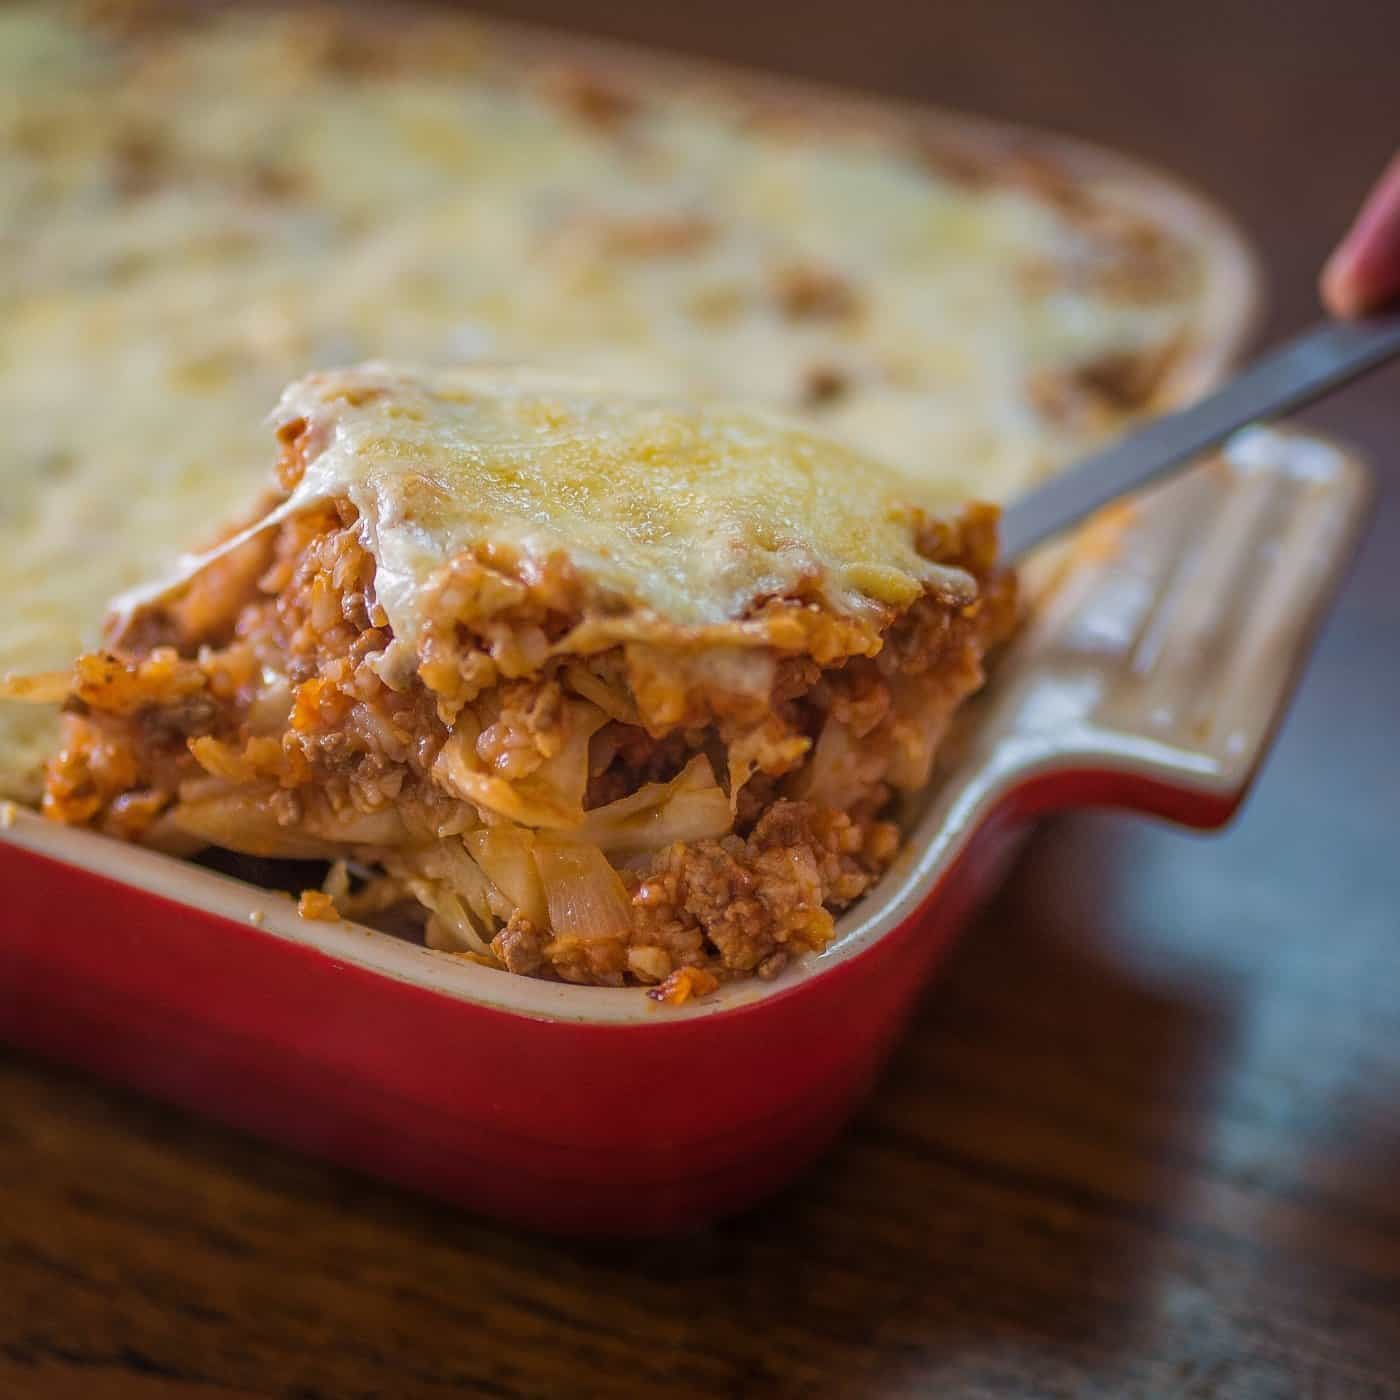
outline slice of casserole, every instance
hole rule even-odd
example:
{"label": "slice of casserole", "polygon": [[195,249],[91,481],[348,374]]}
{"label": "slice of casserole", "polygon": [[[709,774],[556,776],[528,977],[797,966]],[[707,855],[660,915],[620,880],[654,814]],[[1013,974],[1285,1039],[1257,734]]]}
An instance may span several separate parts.
{"label": "slice of casserole", "polygon": [[364,918],[415,908],[431,943],[523,972],[597,984],[656,983],[674,1000],[731,975],[773,975],[796,953],[827,943],[834,918],[887,868],[899,845],[896,800],[923,787],[952,711],[981,681],[983,652],[1012,626],[1013,579],[995,570],[995,509],[978,505],[938,518],[905,504],[906,479],[800,427],[757,411],[612,396],[574,379],[503,370],[412,371],[376,365],[313,375],[288,388],[277,411],[277,488],[255,518],[161,584],[118,602],[103,651],[79,659],[67,703],[63,747],[49,766],[44,806],[50,817],[181,851],[212,845],[255,856],[329,859],[340,910]]}

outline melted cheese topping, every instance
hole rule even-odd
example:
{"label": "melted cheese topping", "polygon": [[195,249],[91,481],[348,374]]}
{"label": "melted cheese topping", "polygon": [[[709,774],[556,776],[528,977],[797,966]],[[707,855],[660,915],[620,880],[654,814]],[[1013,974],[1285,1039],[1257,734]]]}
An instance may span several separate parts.
{"label": "melted cheese topping", "polygon": [[[1123,239],[1022,187],[963,184],[892,144],[755,123],[747,109],[677,92],[607,125],[579,117],[456,21],[411,61],[393,58],[397,33],[376,39],[374,62],[344,62],[323,18],[229,12],[206,25],[129,39],[91,28],[63,3],[0,4],[0,594],[0,672],[59,667],[93,640],[108,598],[157,572],[246,503],[266,473],[264,414],[283,386],[312,368],[375,358],[444,365],[484,356],[563,367],[636,390],[739,397],[792,411],[905,471],[926,496],[1005,499],[1115,426],[1111,415],[1045,414],[1031,386],[1105,357],[1159,353],[1190,327],[1197,282],[1189,251],[1168,248],[1170,277],[1138,290],[1122,288]],[[28,794],[53,728],[45,713],[9,705],[0,712],[0,790]]]}
{"label": "melted cheese topping", "polygon": [[912,603],[929,585],[970,599],[974,582],[959,570],[938,566],[916,552],[904,478],[841,445],[760,411],[719,405],[693,406],[608,392],[578,379],[518,371],[461,370],[429,373],[370,367],[309,377],[288,388],[273,419],[280,425],[304,423],[313,450],[301,481],[276,517],[328,499],[346,498],[356,506],[367,546],[376,559],[376,594],[400,643],[411,647],[419,633],[424,585],[443,564],[481,542],[505,543],[540,562],[561,550],[584,578],[627,605],[648,610],[666,622],[689,627],[739,620],[756,600],[811,589],[836,611],[879,619]]}

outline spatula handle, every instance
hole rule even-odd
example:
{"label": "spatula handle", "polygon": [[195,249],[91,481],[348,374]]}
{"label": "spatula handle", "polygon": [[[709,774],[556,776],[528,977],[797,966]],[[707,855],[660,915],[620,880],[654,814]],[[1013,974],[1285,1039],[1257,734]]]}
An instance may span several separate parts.
{"label": "spatula handle", "polygon": [[1288,412],[1400,355],[1400,314],[1399,310],[1358,321],[1326,321],[1269,353],[1223,387],[1187,409],[1159,418],[1019,499],[1006,510],[1002,522],[1003,555],[1012,561],[1108,504],[1217,445],[1244,426]]}

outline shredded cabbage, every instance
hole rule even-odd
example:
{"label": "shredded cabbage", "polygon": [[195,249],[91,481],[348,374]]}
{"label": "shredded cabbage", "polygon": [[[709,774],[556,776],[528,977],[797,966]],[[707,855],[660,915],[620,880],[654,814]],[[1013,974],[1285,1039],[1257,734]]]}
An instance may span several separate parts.
{"label": "shredded cabbage", "polygon": [[897,685],[893,688],[893,708],[896,718],[893,730],[893,741],[886,776],[893,787],[906,792],[922,790],[929,783],[936,753],[948,730],[953,714],[967,689],[938,691],[933,685],[916,683]]}
{"label": "shredded cabbage", "polygon": [[642,722],[640,714],[630,696],[625,690],[608,684],[604,679],[578,662],[570,662],[565,668],[564,674],[569,686],[579,695],[590,701],[615,721],[639,727]]}
{"label": "shredded cabbage", "polygon": [[870,782],[884,762],[884,756],[869,743],[862,745],[856,742],[847,726],[833,717],[827,716],[809,763],[793,784],[793,794],[843,812],[867,790]]}
{"label": "shredded cabbage", "polygon": [[535,857],[548,908],[549,924],[555,938],[594,941],[610,939],[627,940],[632,930],[630,900],[618,874],[596,846],[541,833],[535,842]]}
{"label": "shredded cabbage", "polygon": [[340,853],[336,843],[280,825],[273,813],[245,794],[230,795],[179,802],[168,814],[169,824],[179,832],[204,844],[218,846],[247,855],[266,858],[308,859],[328,859]]}
{"label": "shredded cabbage", "polygon": [[[514,910],[518,909],[540,929],[547,925],[548,911],[535,860],[533,832],[518,826],[508,826],[482,828],[466,833],[463,839],[472,856],[488,878]],[[509,919],[509,910],[501,917]]]}
{"label": "shredded cabbage", "polygon": [[491,957],[491,949],[464,901],[448,888],[436,882],[410,877],[405,882],[418,901],[432,912],[424,932],[429,946],[445,951],[469,951]]}
{"label": "shredded cabbage", "polygon": [[607,715],[586,701],[568,702],[565,719],[566,737],[560,752],[529,777],[514,783],[486,772],[476,752],[476,728],[459,726],[440,752],[432,770],[436,781],[462,799],[525,826],[552,829],[576,828],[584,819],[582,803],[589,776],[588,751],[592,735],[607,722]]}
{"label": "shredded cabbage", "polygon": [[429,945],[455,952],[465,950],[491,956],[489,941],[497,922],[491,903],[491,883],[457,838],[450,838],[385,859],[391,871],[401,872],[404,884],[432,914],[427,931]]}
{"label": "shredded cabbage", "polygon": [[660,849],[675,842],[691,842],[729,834],[733,820],[730,801],[716,782],[708,757],[697,754],[677,777],[666,783],[648,783],[630,795],[588,812],[576,835],[611,855],[623,856]]}

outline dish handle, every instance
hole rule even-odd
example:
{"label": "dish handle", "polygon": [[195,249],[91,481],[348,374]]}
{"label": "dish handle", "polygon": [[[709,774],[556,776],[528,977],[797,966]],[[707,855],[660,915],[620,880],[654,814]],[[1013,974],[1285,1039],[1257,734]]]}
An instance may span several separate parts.
{"label": "dish handle", "polygon": [[997,806],[1008,801],[1021,816],[1086,805],[1122,806],[1204,829],[1222,825],[1238,807],[1269,745],[1322,617],[1355,552],[1372,497],[1370,473],[1353,453],[1328,441],[1283,429],[1257,427],[1237,435],[1221,454],[1090,527],[1073,548],[1073,563],[1027,630],[1003,659],[983,717],[969,732],[973,752],[959,765]]}

